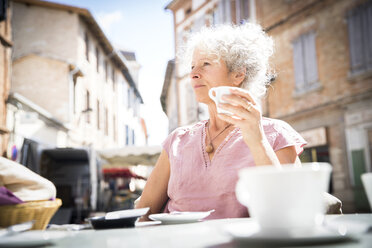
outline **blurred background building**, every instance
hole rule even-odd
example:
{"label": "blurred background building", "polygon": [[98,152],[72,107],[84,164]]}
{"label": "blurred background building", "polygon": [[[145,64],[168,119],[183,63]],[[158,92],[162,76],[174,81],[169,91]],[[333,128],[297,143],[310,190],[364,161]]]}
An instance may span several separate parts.
{"label": "blurred background building", "polygon": [[[56,221],[80,223],[93,210],[110,210],[116,207],[122,206],[123,200],[117,201],[116,197],[124,197],[128,203],[125,207],[132,207],[135,187],[129,189],[127,185],[133,177],[144,179],[124,168],[118,168],[125,174],[115,175],[114,179],[127,180],[127,184],[115,186],[111,177],[109,190],[106,176],[98,151],[146,145],[148,136],[146,124],[139,111],[143,101],[138,89],[138,81],[140,66],[134,52],[115,48],[108,39],[88,9],[45,1],[33,0],[2,0],[0,6],[0,149],[1,155],[21,163],[30,169],[52,181],[57,189],[57,196],[63,200],[63,205],[58,212]],[[121,190],[126,190],[124,196],[117,194],[116,187]]]}
{"label": "blurred background building", "polygon": [[12,25],[14,41],[12,60],[12,80],[8,108],[8,128],[12,130],[8,147],[15,146],[20,147],[26,138],[46,146],[57,147],[91,147],[96,149],[124,147],[130,145],[144,145],[146,141],[146,136],[139,112],[139,105],[143,102],[138,89],[138,72],[140,67],[136,60],[134,53],[115,49],[103,32],[92,15],[87,9],[37,0],[13,0],[12,5]]}
{"label": "blurred background building", "polygon": [[[275,41],[275,53],[271,61],[275,76],[266,97],[262,100],[263,116],[281,119],[291,124],[309,142],[300,158],[304,162],[313,161],[330,162],[333,167],[330,192],[342,200],[344,212],[369,211],[367,199],[359,176],[366,171],[372,171],[372,9],[372,1],[362,0],[302,0],[172,0],[165,9],[171,10],[174,17],[175,41],[175,54],[179,54],[186,39],[188,33],[197,32],[204,25],[209,26],[224,23],[242,23],[247,21],[258,22]],[[205,106],[196,103],[191,86],[188,81],[188,68],[176,58],[174,62],[170,60],[165,77],[161,99],[164,111],[168,115],[170,131],[179,126],[190,124],[207,117]]]}
{"label": "blurred background building", "polygon": [[11,12],[7,1],[1,1],[0,6],[0,147],[1,157],[6,152],[7,148],[7,143],[9,136],[9,130],[6,125],[6,114],[7,116],[6,107],[6,101],[8,97],[10,87],[11,67],[12,32],[11,25]]}

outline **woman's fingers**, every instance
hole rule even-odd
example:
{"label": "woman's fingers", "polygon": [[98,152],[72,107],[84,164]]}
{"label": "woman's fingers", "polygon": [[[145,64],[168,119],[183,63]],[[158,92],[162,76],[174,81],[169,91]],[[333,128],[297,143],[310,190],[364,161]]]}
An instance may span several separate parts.
{"label": "woman's fingers", "polygon": [[239,124],[241,120],[237,119],[238,118],[233,118],[232,116],[224,114],[218,114],[218,117],[223,120],[236,126],[239,126]]}
{"label": "woman's fingers", "polygon": [[240,96],[234,95],[224,95],[222,99],[225,100],[229,103],[233,105],[241,106],[249,111],[253,108],[252,107],[253,103],[248,100],[247,99]]}
{"label": "woman's fingers", "polygon": [[232,91],[230,92],[241,97],[245,98],[249,101],[252,102],[255,106],[256,104],[256,103],[253,97],[252,97],[248,91],[238,88],[229,90]]}
{"label": "woman's fingers", "polygon": [[219,107],[230,112],[234,115],[242,119],[248,119],[251,112],[255,110],[254,109],[253,105],[249,105],[250,110],[248,112],[248,109],[241,106],[224,103],[221,103],[217,106]]}

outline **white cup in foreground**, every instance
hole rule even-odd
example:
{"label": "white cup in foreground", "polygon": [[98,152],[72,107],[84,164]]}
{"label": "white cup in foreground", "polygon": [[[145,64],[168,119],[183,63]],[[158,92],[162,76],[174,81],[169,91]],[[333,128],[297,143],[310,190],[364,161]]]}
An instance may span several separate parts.
{"label": "white cup in foreground", "polygon": [[209,92],[209,96],[216,104],[217,108],[217,112],[220,113],[230,115],[232,115],[232,113],[226,110],[222,109],[218,107],[219,103],[225,103],[225,101],[221,99],[223,95],[229,95],[231,94],[230,89],[234,89],[237,87],[222,86],[218,86],[220,87],[215,87],[210,89]]}
{"label": "white cup in foreground", "polygon": [[262,230],[276,231],[292,229],[293,228],[300,229],[312,229],[316,226],[321,224],[323,220],[325,209],[323,198],[323,192],[327,192],[332,168],[329,163],[304,163],[300,166],[290,164],[284,165],[280,168],[272,166],[260,166],[243,169],[239,171],[239,179],[236,188],[236,194],[238,199],[243,205],[247,206],[250,216],[256,220]]}
{"label": "white cup in foreground", "polygon": [[361,175],[362,182],[367,196],[371,211],[372,209],[372,172],[368,173],[365,173]]}

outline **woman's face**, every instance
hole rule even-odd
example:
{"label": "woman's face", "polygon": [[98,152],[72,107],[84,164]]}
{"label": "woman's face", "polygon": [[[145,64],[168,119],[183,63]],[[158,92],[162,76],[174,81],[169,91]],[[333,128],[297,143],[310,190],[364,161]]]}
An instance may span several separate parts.
{"label": "woman's face", "polygon": [[209,104],[214,101],[209,98],[208,93],[209,89],[219,86],[237,86],[240,84],[236,84],[236,79],[235,77],[236,73],[230,72],[227,67],[225,62],[221,59],[216,61],[216,57],[203,53],[199,49],[195,49],[192,60],[191,65],[191,70],[190,74],[191,84],[195,93],[197,101],[203,103]]}

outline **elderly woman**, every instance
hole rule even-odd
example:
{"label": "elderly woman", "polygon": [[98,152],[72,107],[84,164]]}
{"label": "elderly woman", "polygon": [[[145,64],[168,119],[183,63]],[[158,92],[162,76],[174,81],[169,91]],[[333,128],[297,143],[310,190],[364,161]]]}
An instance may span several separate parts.
{"label": "elderly woman", "polygon": [[[170,134],[163,144],[163,150],[147,183],[137,207],[150,207],[149,214],[162,212],[183,211],[201,211],[216,210],[207,218],[227,218],[248,216],[247,208],[238,202],[235,195],[235,186],[238,179],[238,172],[241,168],[264,165],[278,165],[286,163],[299,163],[298,155],[306,143],[300,135],[286,123],[282,121],[262,117],[259,105],[259,98],[265,94],[268,80],[268,62],[273,50],[273,42],[262,30],[259,25],[249,23],[239,26],[226,25],[210,28],[206,28],[192,36],[187,43],[186,56],[191,58],[190,82],[198,102],[207,104],[210,118],[190,126],[178,128]],[[218,106],[229,111],[234,115],[217,114],[217,105],[208,95],[209,89],[220,86],[232,86],[231,94],[222,97],[227,103]]]}

